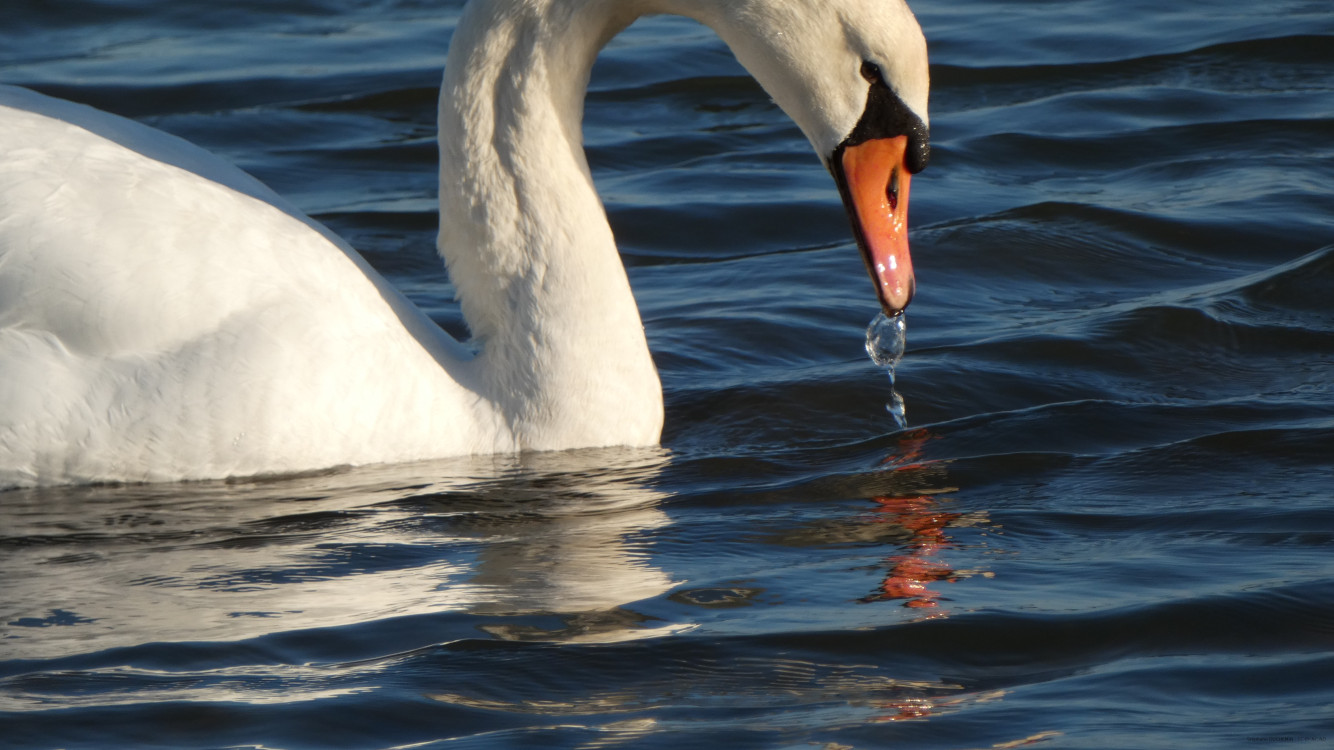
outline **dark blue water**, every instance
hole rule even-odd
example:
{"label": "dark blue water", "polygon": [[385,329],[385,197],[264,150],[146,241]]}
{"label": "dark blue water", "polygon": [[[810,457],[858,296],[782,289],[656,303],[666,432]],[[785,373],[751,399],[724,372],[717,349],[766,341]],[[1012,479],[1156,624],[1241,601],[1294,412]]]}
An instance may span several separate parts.
{"label": "dark blue water", "polygon": [[[910,427],[899,431],[884,409],[890,384],[861,351],[875,303],[832,184],[798,132],[706,29],[677,19],[646,19],[613,42],[595,71],[585,135],[665,384],[669,418],[662,451],[599,451],[387,467],[268,481],[10,492],[0,495],[0,746],[20,748],[1014,748],[1334,747],[1334,14],[1325,0],[1268,3],[916,0],[933,55],[933,164],[913,181],[913,246],[919,284],[898,379]],[[434,250],[434,92],[459,3],[404,0],[7,1],[0,5],[0,79],[96,105],[181,135],[234,160],[341,233],[450,331],[465,330]]]}

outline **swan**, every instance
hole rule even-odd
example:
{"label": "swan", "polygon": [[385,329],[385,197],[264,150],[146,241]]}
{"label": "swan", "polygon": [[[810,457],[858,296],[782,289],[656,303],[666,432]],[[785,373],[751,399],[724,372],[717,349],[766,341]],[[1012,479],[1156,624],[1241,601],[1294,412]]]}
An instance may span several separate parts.
{"label": "swan", "polygon": [[123,118],[12,86],[0,91],[0,486],[184,480],[290,473],[347,465],[403,462],[455,455],[657,444],[664,418],[661,387],[630,288],[582,149],[583,99],[594,59],[603,45],[642,14],[683,14],[712,28],[806,136],[835,179],[883,309],[893,314],[908,304],[914,289],[905,226],[910,175],[924,168],[929,150],[927,46],[913,14],[902,0],[472,0],[463,11],[449,48],[439,102],[440,249],[474,340],[464,346],[442,331],[342,240],[236,167],[182,140]]}

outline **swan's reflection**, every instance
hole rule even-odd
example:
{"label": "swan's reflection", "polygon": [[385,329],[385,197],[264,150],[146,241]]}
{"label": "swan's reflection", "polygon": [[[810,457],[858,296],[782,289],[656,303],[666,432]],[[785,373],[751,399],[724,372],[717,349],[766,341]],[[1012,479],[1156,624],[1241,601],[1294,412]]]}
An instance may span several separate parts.
{"label": "swan's reflection", "polygon": [[948,560],[947,551],[955,545],[946,531],[953,527],[982,525],[990,522],[985,512],[967,513],[947,510],[950,503],[949,494],[958,490],[944,484],[947,479],[943,464],[923,459],[924,448],[933,437],[928,429],[917,429],[903,434],[893,452],[883,460],[883,465],[895,480],[892,484],[900,490],[877,495],[871,498],[877,506],[871,518],[874,523],[884,523],[899,531],[898,551],[886,559],[887,570],[876,591],[862,598],[862,602],[897,601],[907,608],[922,610],[920,616],[926,618],[945,617],[949,612],[940,605],[945,600],[936,584],[951,583],[976,573],[989,578],[989,572],[957,570]]}
{"label": "swan's reflection", "polygon": [[[911,620],[928,620],[948,617],[950,611],[942,604],[949,601],[939,590],[940,583],[952,583],[973,575],[991,577],[988,571],[960,570],[949,561],[949,552],[957,547],[948,530],[991,523],[985,511],[965,512],[949,509],[959,488],[948,485],[949,476],[944,463],[925,458],[925,447],[934,437],[930,430],[923,428],[901,434],[893,451],[881,461],[891,490],[870,497],[876,505],[868,520],[872,525],[892,528],[896,552],[885,557],[885,571],[874,591],[858,600],[862,602],[895,602],[912,611]],[[938,685],[924,685],[922,690],[880,702],[874,723],[925,720],[981,703],[1003,699],[1007,691],[962,692],[952,695]],[[1004,746],[1017,746],[1030,742],[1026,738]],[[1049,733],[1033,736],[1045,738]]]}
{"label": "swan's reflection", "polygon": [[906,608],[935,608],[939,606],[940,592],[928,587],[935,582],[952,582],[957,580],[956,572],[948,563],[936,556],[940,551],[949,547],[950,543],[943,530],[962,514],[939,511],[937,500],[928,494],[910,497],[879,497],[875,498],[886,521],[895,524],[911,533],[911,541],[904,545],[904,551],[888,558],[890,569],[882,581],[878,592],[866,598],[866,601],[889,600],[901,600]]}
{"label": "swan's reflection", "polygon": [[[957,487],[951,486],[947,462],[924,458],[924,448],[934,437],[928,429],[918,429],[896,436],[894,445],[874,471],[843,475],[838,490],[844,497],[861,498],[873,508],[868,513],[863,505],[856,513],[815,519],[785,527],[770,538],[781,545],[825,547],[855,546],[893,549],[876,568],[885,569],[873,591],[855,597],[854,602],[897,602],[912,611],[912,619],[937,618],[949,614],[941,604],[947,600],[935,586],[973,576],[991,577],[988,571],[958,569],[951,564],[949,551],[956,548],[952,530],[991,524],[986,511],[955,511]],[[824,497],[829,494],[828,479],[815,490]]]}
{"label": "swan's reflection", "polygon": [[[960,513],[944,511],[941,506],[942,494],[953,488],[933,487],[919,487],[902,493],[881,495],[873,498],[877,505],[875,520],[893,525],[907,533],[907,539],[900,543],[900,552],[887,558],[889,569],[879,585],[879,590],[863,599],[867,601],[899,600],[905,607],[919,609],[935,609],[934,615],[942,615],[945,611],[938,609],[941,596],[939,591],[929,587],[936,582],[952,582],[959,579],[955,571],[939,554],[952,545],[944,530],[964,516]],[[932,465],[921,460],[923,448],[931,438],[927,429],[910,431],[901,439],[897,450],[884,460],[892,471],[920,475],[940,474]]]}
{"label": "swan's reflection", "polygon": [[276,633],[347,626],[407,616],[447,612],[461,615],[456,627],[476,635],[479,628],[506,638],[616,640],[653,634],[655,622],[621,607],[663,593],[673,585],[667,574],[650,564],[644,533],[668,523],[657,503],[661,495],[647,486],[668,459],[664,451],[621,449],[435,462],[258,482],[21,491],[5,493],[0,510],[0,653],[6,658],[47,658],[157,642],[246,640]]}

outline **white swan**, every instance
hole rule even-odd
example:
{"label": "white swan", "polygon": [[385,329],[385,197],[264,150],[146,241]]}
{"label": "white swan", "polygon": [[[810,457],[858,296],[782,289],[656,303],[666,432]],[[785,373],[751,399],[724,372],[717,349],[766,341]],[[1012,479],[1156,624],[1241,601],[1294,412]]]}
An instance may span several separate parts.
{"label": "white swan", "polygon": [[676,13],[710,25],[806,135],[837,180],[884,308],[901,309],[913,292],[905,223],[908,176],[925,164],[928,81],[925,42],[903,0],[473,0],[464,11],[450,47],[439,105],[441,250],[477,347],[475,356],[440,330],[342,241],[240,170],[174,137],[105,113],[8,86],[0,89],[0,486],[227,477],[476,453],[657,443],[662,425],[662,393],[637,310],[581,148],[583,95],[594,58],[604,43],[643,13]]}

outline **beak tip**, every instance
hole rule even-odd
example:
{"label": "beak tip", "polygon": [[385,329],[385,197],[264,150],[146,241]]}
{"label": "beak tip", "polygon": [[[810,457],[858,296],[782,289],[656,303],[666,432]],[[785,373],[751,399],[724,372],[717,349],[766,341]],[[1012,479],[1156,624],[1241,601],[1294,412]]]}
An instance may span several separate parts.
{"label": "beak tip", "polygon": [[886,286],[881,287],[880,301],[882,309],[887,317],[894,317],[902,313],[914,298],[916,289],[915,278],[910,276],[905,285],[891,289]]}

